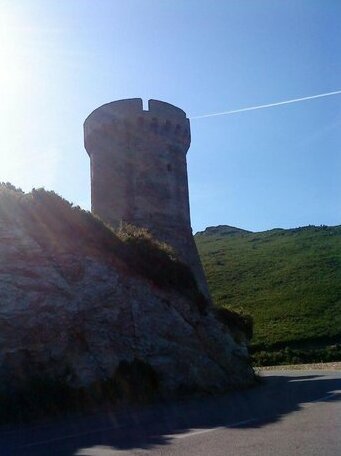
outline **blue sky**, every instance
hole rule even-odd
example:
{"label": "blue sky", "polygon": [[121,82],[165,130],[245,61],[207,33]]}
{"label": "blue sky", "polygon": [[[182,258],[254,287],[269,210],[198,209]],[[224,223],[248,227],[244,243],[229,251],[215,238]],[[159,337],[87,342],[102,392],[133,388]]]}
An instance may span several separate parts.
{"label": "blue sky", "polygon": [[[10,181],[26,190],[41,186],[54,190],[69,200],[86,208],[90,206],[89,160],[83,146],[82,122],[92,110],[104,103],[117,99],[137,97],[161,99],[177,105],[193,116],[282,101],[341,89],[341,2],[337,0],[204,0],[96,0],[1,0],[0,5],[0,181]],[[188,165],[192,224],[194,232],[213,225],[228,224],[255,231],[281,227],[295,227],[310,224],[341,224],[341,128],[341,94],[335,96],[238,114],[191,120],[192,144],[188,154]]]}

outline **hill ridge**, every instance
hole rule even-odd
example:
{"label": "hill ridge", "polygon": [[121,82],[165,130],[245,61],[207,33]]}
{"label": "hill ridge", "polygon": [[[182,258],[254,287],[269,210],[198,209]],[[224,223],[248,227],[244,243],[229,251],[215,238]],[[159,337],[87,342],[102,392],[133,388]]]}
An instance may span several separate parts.
{"label": "hill ridge", "polygon": [[218,225],[216,226],[212,226],[206,227],[204,231],[198,231],[195,235],[195,236],[208,235],[212,235],[219,234],[224,235],[235,234],[252,233],[252,231],[247,230],[232,226],[228,225]]}
{"label": "hill ridge", "polygon": [[341,225],[323,225],[325,224],[317,225],[311,224],[288,228],[276,227],[258,231],[254,231],[225,224],[207,226],[204,230],[198,231],[194,234],[196,236],[218,234],[233,234],[237,233],[244,234],[257,234],[273,232],[278,231],[294,231],[310,229],[324,229],[337,228],[341,227]]}

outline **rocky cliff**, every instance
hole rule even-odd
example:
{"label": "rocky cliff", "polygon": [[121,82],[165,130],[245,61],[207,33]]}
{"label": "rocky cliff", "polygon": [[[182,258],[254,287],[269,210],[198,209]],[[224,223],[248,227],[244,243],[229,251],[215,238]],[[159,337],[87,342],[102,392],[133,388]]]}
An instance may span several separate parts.
{"label": "rocky cliff", "polygon": [[246,346],[234,340],[228,327],[216,320],[205,300],[198,290],[189,270],[176,259],[168,247],[158,243],[141,230],[127,229],[116,234],[89,213],[74,207],[53,193],[40,190],[25,194],[3,184],[0,191],[0,383],[12,389],[21,387],[32,376],[44,376],[61,380],[72,387],[86,387],[96,382],[112,378],[122,362],[142,362],[149,366],[156,375],[161,391],[176,391],[183,388],[217,392],[233,387],[245,386],[253,383],[253,372],[250,366]]}

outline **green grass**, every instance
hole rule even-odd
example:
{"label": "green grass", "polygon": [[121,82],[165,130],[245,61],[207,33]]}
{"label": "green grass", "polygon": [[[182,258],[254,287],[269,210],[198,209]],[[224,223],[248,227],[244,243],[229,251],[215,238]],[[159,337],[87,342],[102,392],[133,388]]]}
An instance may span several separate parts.
{"label": "green grass", "polygon": [[309,226],[290,230],[276,229],[258,233],[252,233],[245,231],[236,231],[228,227],[219,227],[198,233],[195,237],[215,305],[251,315],[254,322],[253,351],[258,352],[262,350],[280,350],[287,346],[299,348],[310,347],[320,347],[341,341],[341,227]]}
{"label": "green grass", "polygon": [[340,343],[335,345],[329,346],[323,348],[297,349],[286,348],[274,351],[258,351],[252,354],[252,362],[256,366],[292,365],[297,364],[324,363],[329,363],[341,360],[341,347]]}

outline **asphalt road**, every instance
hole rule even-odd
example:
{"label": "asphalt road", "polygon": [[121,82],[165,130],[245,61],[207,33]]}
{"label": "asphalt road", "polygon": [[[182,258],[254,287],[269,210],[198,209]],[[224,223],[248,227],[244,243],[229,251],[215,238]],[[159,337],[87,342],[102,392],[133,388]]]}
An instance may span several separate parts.
{"label": "asphalt road", "polygon": [[144,456],[148,455],[177,456],[271,456],[290,456],[294,455],[313,456],[341,456],[341,371],[269,371],[263,374],[264,380],[259,386],[245,391],[230,393],[222,397],[208,397],[174,403],[157,405],[126,411],[103,413],[86,417],[75,417],[43,424],[0,428],[0,456],[28,455],[43,456],[57,455],[62,456]]}

